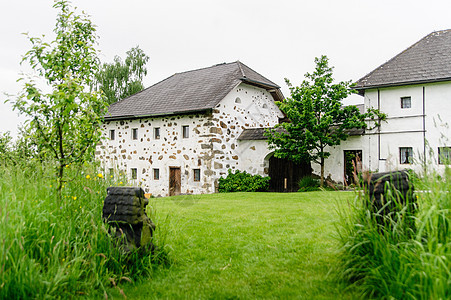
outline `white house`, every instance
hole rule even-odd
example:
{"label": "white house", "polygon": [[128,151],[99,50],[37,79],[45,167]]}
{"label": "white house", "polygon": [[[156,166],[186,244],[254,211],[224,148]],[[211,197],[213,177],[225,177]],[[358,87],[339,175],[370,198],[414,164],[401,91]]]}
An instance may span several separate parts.
{"label": "white house", "polygon": [[279,86],[240,62],[235,62],[176,74],[138,93],[111,105],[103,126],[104,141],[97,147],[96,156],[112,174],[118,171],[125,172],[137,185],[141,185],[146,192],[158,196],[176,195],[181,193],[194,194],[216,192],[218,178],[226,175],[228,170],[237,170],[246,171],[252,174],[269,175],[273,178],[271,185],[273,190],[286,190],[295,189],[302,170],[306,170],[306,165],[301,168],[289,162],[272,157],[263,134],[265,128],[274,127],[284,116],[274,102],[284,100]]}
{"label": "white house", "polygon": [[424,165],[439,170],[444,170],[444,164],[451,156],[451,132],[449,127],[451,120],[451,30],[433,32],[359,80],[356,87],[360,95],[364,97],[364,110],[370,107],[376,108],[387,114],[387,119],[378,130],[368,131],[359,136],[353,136],[339,146],[331,149],[332,154],[330,158],[326,160],[326,172],[333,180],[343,182],[346,176],[345,164],[345,154],[350,153],[361,158],[361,169],[373,171],[387,171],[410,168],[420,170]]}

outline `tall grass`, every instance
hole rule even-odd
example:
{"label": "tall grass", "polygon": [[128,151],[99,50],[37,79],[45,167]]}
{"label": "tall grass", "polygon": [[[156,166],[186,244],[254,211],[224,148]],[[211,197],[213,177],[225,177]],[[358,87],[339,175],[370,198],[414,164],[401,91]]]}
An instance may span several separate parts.
{"label": "tall grass", "polygon": [[363,297],[373,297],[401,299],[451,299],[451,232],[449,227],[451,218],[451,170],[447,169],[442,177],[435,174],[427,174],[422,178],[410,177],[416,189],[416,212],[412,215],[407,206],[400,204],[394,192],[389,189],[387,197],[391,202],[387,204],[397,207],[391,214],[383,215],[382,210],[375,213],[367,204],[368,199],[362,194],[357,194],[353,203],[349,203],[348,207],[340,210],[341,221],[338,228],[339,238],[342,245],[341,254],[341,277],[361,292]]}
{"label": "tall grass", "polygon": [[164,261],[163,252],[145,253],[135,252],[124,256],[115,245],[115,241],[108,236],[107,229],[102,220],[101,214],[107,186],[124,184],[124,179],[107,178],[93,166],[68,166],[67,171],[69,180],[64,184],[62,201],[58,201],[55,188],[56,183],[51,166],[43,167],[39,164],[28,164],[21,167],[0,167],[0,299],[48,298],[65,298],[80,295],[93,295],[105,293],[107,285],[116,285],[123,280],[132,281],[152,273],[153,265]]}

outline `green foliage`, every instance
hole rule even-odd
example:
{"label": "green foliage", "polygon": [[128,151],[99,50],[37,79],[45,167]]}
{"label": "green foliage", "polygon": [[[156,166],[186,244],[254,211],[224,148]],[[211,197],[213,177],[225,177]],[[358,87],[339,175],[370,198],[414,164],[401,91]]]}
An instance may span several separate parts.
{"label": "green foliage", "polygon": [[412,215],[408,205],[401,205],[394,192],[389,189],[386,199],[388,207],[394,206],[400,208],[396,211],[388,214],[376,213],[367,205],[368,198],[358,195],[355,200],[347,209],[343,208],[340,213],[341,221],[338,229],[340,241],[342,245],[341,253],[342,271],[339,276],[361,292],[363,298],[402,299],[450,299],[451,265],[451,196],[448,192],[451,188],[451,170],[448,168],[440,181],[438,174],[427,174],[421,179],[415,176],[410,176],[416,188],[426,192],[416,192],[417,206],[416,214]]}
{"label": "green foliage", "polygon": [[316,178],[311,177],[313,176],[306,176],[302,178],[299,183],[299,192],[303,192],[316,191],[320,190],[320,181]]}
{"label": "green foliage", "polygon": [[284,130],[273,130],[266,133],[270,148],[275,150],[275,157],[288,159],[299,163],[304,161],[315,162],[321,165],[321,187],[324,181],[324,161],[330,156],[330,152],[326,151],[326,147],[339,145],[342,141],[347,139],[348,135],[347,130],[358,128],[368,128],[365,118],[379,119],[385,119],[384,115],[373,109],[364,114],[360,113],[357,107],[352,105],[343,107],[341,101],[355,91],[351,89],[351,81],[345,82],[333,83],[332,72],[333,68],[329,66],[327,56],[315,58],[316,67],[314,73],[306,73],[304,82],[298,87],[293,87],[287,78],[286,82],[290,89],[291,97],[277,103],[282,112],[287,116],[290,122],[280,124],[276,126]]}
{"label": "green foliage", "polygon": [[60,194],[64,179],[64,167],[75,162],[83,162],[93,156],[95,146],[100,138],[101,117],[105,111],[106,105],[103,96],[99,93],[90,91],[88,87],[92,84],[98,65],[97,52],[94,47],[96,42],[95,27],[85,14],[78,15],[71,11],[67,1],[55,1],[54,7],[59,10],[54,31],[57,37],[50,44],[45,42],[40,38],[28,37],[33,47],[24,55],[23,62],[27,62],[51,90],[47,93],[42,91],[34,80],[30,79],[25,82],[23,91],[14,104],[14,108],[29,118],[29,129],[34,135],[35,141],[41,148],[41,154],[56,161],[56,171],[59,179],[59,183],[57,188]]}
{"label": "green foliage", "polygon": [[96,75],[96,85],[106,96],[108,104],[111,104],[134,94],[144,89],[144,87],[142,83],[143,77],[147,75],[147,70],[145,66],[150,58],[137,46],[126,52],[127,56],[124,63],[119,56],[116,56],[113,63],[104,63],[99,71]]}
{"label": "green foliage", "polygon": [[229,169],[227,177],[219,179],[219,192],[264,192],[268,190],[269,186],[270,177],[263,177],[259,175],[251,175],[245,171],[241,172],[238,170],[234,173]]}
{"label": "green foliage", "polygon": [[[100,297],[112,283],[117,284],[125,280],[135,281],[152,273],[155,266],[165,262],[165,252],[157,231],[154,242],[162,250],[152,253],[143,253],[135,252],[125,257],[115,246],[115,242],[108,236],[106,227],[102,221],[102,209],[107,187],[111,185],[120,185],[123,179],[105,178],[95,165],[72,165],[66,168],[71,179],[62,188],[62,200],[59,204],[55,201],[57,196],[53,187],[57,184],[57,179],[51,170],[51,166],[43,166],[39,164],[28,164],[24,168],[8,167],[0,167],[0,242],[0,299],[17,299],[72,298],[83,295]],[[149,215],[153,220],[155,215]]]}
{"label": "green foliage", "polygon": [[14,142],[12,138],[9,131],[4,133],[0,133],[0,165],[6,166],[13,165],[19,167],[30,163],[34,159],[38,157],[37,149],[37,145],[33,143],[32,139],[23,128],[19,128],[18,136]]}

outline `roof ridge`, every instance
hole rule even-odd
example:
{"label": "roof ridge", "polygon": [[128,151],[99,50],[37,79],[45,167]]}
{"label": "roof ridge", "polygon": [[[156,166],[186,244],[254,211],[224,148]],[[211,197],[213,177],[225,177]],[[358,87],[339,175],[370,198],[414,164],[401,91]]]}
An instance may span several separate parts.
{"label": "roof ridge", "polygon": [[246,78],[247,76],[245,74],[243,69],[241,65],[243,64],[238,60],[238,61],[235,62],[237,63],[239,68],[241,72],[243,77]]}
{"label": "roof ridge", "polygon": [[401,52],[396,55],[390,59],[381,64],[370,72],[365,75],[356,81],[356,89],[361,89],[365,87],[366,85],[365,81],[368,81],[371,76],[375,73],[381,71],[385,65],[388,65],[393,62],[401,56],[421,43],[432,36],[440,35],[440,33],[446,33],[451,32],[451,29],[445,29],[447,30],[442,30],[434,31],[428,34],[413,44],[406,48]]}
{"label": "roof ridge", "polygon": [[[406,52],[410,49],[417,45],[422,41],[434,33],[435,32],[432,32],[422,38],[415,43],[404,49],[404,50],[393,57],[380,65],[370,72],[364,76],[360,78],[357,82],[357,83],[361,81],[363,79],[370,76],[371,75],[377,71],[382,67],[390,62],[394,61],[397,58]],[[357,87],[358,89],[358,86]]]}
{"label": "roof ridge", "polygon": [[220,63],[207,67],[200,68],[186,71],[182,72],[178,72],[173,75],[178,74],[182,74],[198,71],[212,68],[225,65],[230,65],[235,63],[237,62],[232,62],[228,63],[225,62],[221,63]]}

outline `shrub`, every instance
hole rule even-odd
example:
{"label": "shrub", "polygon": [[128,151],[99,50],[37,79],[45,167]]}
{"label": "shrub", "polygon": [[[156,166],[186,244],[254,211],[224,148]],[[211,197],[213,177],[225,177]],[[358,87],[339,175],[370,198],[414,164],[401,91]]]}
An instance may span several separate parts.
{"label": "shrub", "polygon": [[299,182],[299,192],[303,192],[316,191],[320,190],[320,183],[319,179],[315,178],[314,178],[311,176],[304,176]]}
{"label": "shrub", "polygon": [[238,169],[234,174],[230,169],[226,178],[219,178],[219,192],[264,192],[269,189],[269,185],[270,177],[265,177],[258,175],[251,175],[245,171],[241,172]]}

